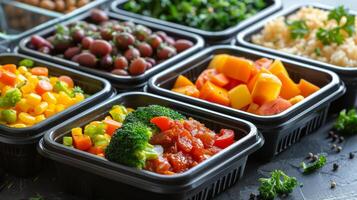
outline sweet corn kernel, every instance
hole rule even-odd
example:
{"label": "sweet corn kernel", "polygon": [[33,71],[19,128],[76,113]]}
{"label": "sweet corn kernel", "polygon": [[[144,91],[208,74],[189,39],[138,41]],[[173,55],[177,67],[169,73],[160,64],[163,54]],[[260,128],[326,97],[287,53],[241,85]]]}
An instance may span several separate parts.
{"label": "sweet corn kernel", "polygon": [[32,125],[36,122],[36,118],[32,116],[27,113],[23,112],[21,112],[18,117],[19,117],[19,119],[23,122],[28,125]]}
{"label": "sweet corn kernel", "polygon": [[56,107],[55,112],[57,113],[62,111],[67,107],[65,105],[61,104],[57,104]]}
{"label": "sweet corn kernel", "polygon": [[26,84],[22,87],[21,88],[22,93],[24,94],[28,94],[35,90],[35,88],[32,84],[28,83]]}
{"label": "sweet corn kernel", "polygon": [[52,85],[56,85],[55,84],[58,80],[58,78],[56,77],[50,77],[49,80]]}
{"label": "sweet corn kernel", "polygon": [[54,94],[50,92],[45,92],[42,96],[43,100],[50,104],[56,104],[57,102],[57,100]]}
{"label": "sweet corn kernel", "polygon": [[35,106],[34,110],[34,114],[37,115],[39,115],[43,113],[48,107],[48,103],[46,102],[41,102],[39,105]]}
{"label": "sweet corn kernel", "polygon": [[37,76],[33,75],[32,74],[29,78],[28,76],[28,82],[31,84],[36,86],[39,80]]}
{"label": "sweet corn kernel", "polygon": [[66,92],[60,91],[57,99],[58,102],[61,102],[61,104],[66,105],[71,105],[72,103],[72,98],[65,93]]}
{"label": "sweet corn kernel", "polygon": [[29,108],[30,110],[30,106],[27,102],[26,99],[22,98],[16,105],[16,108],[20,111],[24,112],[28,112]]}
{"label": "sweet corn kernel", "polygon": [[40,115],[39,115],[35,117],[36,121],[36,123],[39,123],[47,118],[44,116],[46,115],[42,114]]}
{"label": "sweet corn kernel", "polygon": [[21,66],[18,68],[18,72],[21,74],[25,75],[27,73],[25,72],[29,72],[28,71],[27,67],[23,66]]}
{"label": "sweet corn kernel", "polygon": [[40,104],[42,99],[41,96],[38,95],[34,93],[30,93],[27,97],[26,99],[28,104],[33,105],[31,106],[36,106]]}
{"label": "sweet corn kernel", "polygon": [[44,113],[46,117],[47,118],[48,118],[55,114],[55,112],[56,114],[55,109],[52,109],[48,108]]}
{"label": "sweet corn kernel", "polygon": [[25,72],[24,74],[26,78],[28,78],[33,75],[32,74],[31,72]]}
{"label": "sweet corn kernel", "polygon": [[85,98],[83,94],[79,93],[77,93],[73,99],[74,102],[77,103],[78,103],[84,100]]}
{"label": "sweet corn kernel", "polygon": [[17,128],[23,128],[28,127],[24,124],[22,123],[18,123],[10,125],[10,127]]}
{"label": "sweet corn kernel", "polygon": [[106,115],[105,120],[112,120],[112,117],[111,116],[107,116]]}
{"label": "sweet corn kernel", "polygon": [[71,130],[72,136],[79,136],[83,135],[83,133],[82,128],[78,127],[76,128],[74,128]]}

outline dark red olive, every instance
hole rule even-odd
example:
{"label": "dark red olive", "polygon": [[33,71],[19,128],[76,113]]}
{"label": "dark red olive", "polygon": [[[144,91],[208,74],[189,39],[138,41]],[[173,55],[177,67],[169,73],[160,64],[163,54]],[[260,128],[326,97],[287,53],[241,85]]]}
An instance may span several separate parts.
{"label": "dark red olive", "polygon": [[147,62],[142,58],[137,58],[131,62],[129,69],[129,73],[134,76],[139,75],[145,73],[145,72],[147,68]]}
{"label": "dark red olive", "polygon": [[145,39],[153,32],[150,29],[145,26],[141,25],[137,25],[134,29],[133,33],[136,38],[141,41],[147,40]]}
{"label": "dark red olive", "polygon": [[130,48],[129,49],[125,51],[124,55],[128,61],[130,61],[138,57],[140,57],[140,53],[139,50],[135,49],[137,48],[132,47]]}
{"label": "dark red olive", "polygon": [[85,49],[89,49],[94,40],[93,38],[89,37],[85,37],[84,39],[83,37],[81,44],[82,44],[82,48]]}
{"label": "dark red olive", "polygon": [[95,10],[92,10],[91,14],[91,18],[94,23],[99,24],[108,20],[109,18],[107,14],[103,11],[98,9],[93,9]]}
{"label": "dark red olive", "polygon": [[127,59],[123,56],[120,56],[116,58],[114,62],[114,68],[117,69],[124,69],[128,67],[128,63]]}
{"label": "dark red olive", "polygon": [[68,48],[64,53],[64,58],[68,59],[72,59],[75,55],[77,55],[81,53],[81,49],[78,47],[70,47],[72,48]]}
{"label": "dark red olive", "polygon": [[167,36],[167,34],[166,33],[162,31],[159,31],[155,33],[163,40],[164,42]]}
{"label": "dark red olive", "polygon": [[73,46],[73,42],[72,37],[71,37],[68,35],[56,35],[56,38],[53,44],[54,45],[54,49],[56,52],[57,53],[63,53],[69,48],[72,46]]}
{"label": "dark red olive", "polygon": [[84,53],[79,54],[77,58],[76,59],[79,64],[83,66],[94,68],[97,64],[97,59],[93,54],[86,52],[82,52]]}
{"label": "dark red olive", "polygon": [[157,55],[158,59],[163,60],[167,59],[174,56],[175,54],[176,56],[176,50],[173,48],[169,46],[163,46],[157,50]]}
{"label": "dark red olive", "polygon": [[80,29],[77,30],[72,33],[72,37],[73,41],[77,42],[75,43],[80,43],[83,39],[85,37],[85,33],[84,30]]}
{"label": "dark red olive", "polygon": [[103,57],[100,61],[100,68],[104,70],[109,70],[113,68],[113,57],[112,59],[111,55],[107,55]]}
{"label": "dark red olive", "polygon": [[72,61],[78,63],[78,58],[80,55],[81,54],[76,54],[78,55],[73,56],[71,60]]}
{"label": "dark red olive", "polygon": [[151,57],[153,53],[153,49],[152,48],[149,44],[145,43],[141,43],[137,45],[137,47],[139,51],[141,56],[144,57]]}
{"label": "dark red olive", "polygon": [[107,55],[111,53],[112,49],[112,47],[109,42],[108,42],[104,40],[94,40],[92,44],[90,46],[90,52],[97,56],[102,57]]}
{"label": "dark red olive", "polygon": [[51,49],[53,48],[53,45],[48,41],[42,37],[37,35],[35,35],[31,37],[31,43],[35,48],[40,49],[40,48],[45,46]]}
{"label": "dark red olive", "polygon": [[153,66],[150,62],[146,62],[147,65],[146,70],[148,70],[152,68]]}
{"label": "dark red olive", "polygon": [[161,37],[157,35],[152,35],[148,37],[147,41],[151,46],[154,50],[155,49],[159,48],[163,41]]}
{"label": "dark red olive", "polygon": [[131,29],[134,29],[136,25],[134,25],[136,24],[131,21],[124,21],[126,22],[122,22],[122,25]]}
{"label": "dark red olive", "polygon": [[127,71],[122,69],[115,69],[110,72],[116,75],[124,76],[128,76],[129,75]]}
{"label": "dark red olive", "polygon": [[112,26],[112,30],[116,32],[122,32],[126,29],[124,27],[119,24],[116,24]]}
{"label": "dark red olive", "polygon": [[176,41],[174,45],[175,48],[178,53],[185,51],[185,50],[190,48],[194,45],[191,41],[182,39],[180,39]]}
{"label": "dark red olive", "polygon": [[94,24],[88,24],[86,28],[88,31],[97,32],[98,31],[98,27]]}
{"label": "dark red olive", "polygon": [[123,33],[119,33],[119,34],[115,36],[115,41],[118,47],[123,49],[127,49],[129,46],[134,44],[135,42],[135,37],[129,33],[125,33],[125,32]]}
{"label": "dark red olive", "polygon": [[144,59],[153,66],[156,64],[156,60],[152,58],[151,58],[148,57]]}
{"label": "dark red olive", "polygon": [[113,39],[112,31],[109,29],[102,29],[100,33],[100,34],[102,38],[103,39],[108,41]]}
{"label": "dark red olive", "polygon": [[175,44],[175,40],[171,37],[167,36],[164,41],[165,43],[171,46],[173,46]]}

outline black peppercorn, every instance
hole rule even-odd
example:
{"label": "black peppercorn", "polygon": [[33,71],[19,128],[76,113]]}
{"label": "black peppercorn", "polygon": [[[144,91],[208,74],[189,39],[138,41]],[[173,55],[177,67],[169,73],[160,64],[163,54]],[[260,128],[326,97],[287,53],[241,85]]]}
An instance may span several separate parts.
{"label": "black peppercorn", "polygon": [[342,151],[342,147],[340,146],[338,146],[336,150],[338,154],[339,153]]}
{"label": "black peppercorn", "polygon": [[340,136],[339,139],[339,143],[342,143],[344,141],[344,137],[342,136]]}
{"label": "black peppercorn", "polygon": [[340,166],[336,163],[334,163],[333,166],[333,171],[337,171],[339,167]]}
{"label": "black peppercorn", "polygon": [[349,155],[349,159],[353,159],[355,155],[353,154],[355,153],[350,152]]}

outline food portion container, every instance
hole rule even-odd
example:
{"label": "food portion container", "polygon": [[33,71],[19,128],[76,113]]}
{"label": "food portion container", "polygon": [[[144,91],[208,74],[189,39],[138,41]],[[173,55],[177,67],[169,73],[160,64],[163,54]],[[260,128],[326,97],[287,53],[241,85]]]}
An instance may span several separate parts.
{"label": "food portion container", "polygon": [[27,176],[31,175],[39,170],[42,164],[42,159],[36,151],[36,146],[39,140],[43,137],[44,132],[56,125],[61,123],[65,120],[107,99],[114,95],[114,91],[109,82],[103,79],[74,70],[65,68],[61,66],[53,64],[27,56],[16,54],[0,54],[0,64],[18,63],[23,59],[30,59],[34,61],[36,65],[45,66],[49,69],[49,74],[58,76],[61,75],[65,75],[69,76],[74,80],[75,84],[81,87],[86,92],[92,96],[79,103],[70,107],[67,109],[33,126],[24,128],[14,128],[3,125],[0,125],[0,168],[3,168],[7,171],[12,173],[17,176]]}
{"label": "food portion container", "polygon": [[[325,123],[329,107],[332,101],[344,94],[345,88],[343,84],[335,73],[322,69],[299,63],[292,61],[242,48],[230,46],[214,46],[196,55],[153,77],[149,82],[148,87],[148,91],[212,110],[225,114],[247,120],[255,124],[262,133],[266,141],[264,146],[259,152],[260,157],[267,160],[271,159],[298,141],[300,138],[313,132],[319,128]],[[191,80],[195,80],[207,67],[213,56],[218,54],[227,54],[242,57],[253,60],[261,58],[278,59],[282,61],[290,76],[295,82],[301,78],[308,80],[321,88],[321,89],[283,112],[272,116],[262,116],[253,114],[232,108],[176,93],[171,90],[178,76],[183,75]]]}
{"label": "food portion container", "polygon": [[227,44],[234,38],[238,31],[242,30],[249,25],[281,9],[282,5],[281,0],[270,0],[264,1],[267,3],[267,7],[257,13],[253,16],[241,22],[235,26],[229,28],[222,31],[207,31],[171,22],[162,20],[155,18],[142,15],[127,11],[122,8],[124,4],[130,0],[117,0],[112,3],[111,8],[114,12],[127,16],[142,20],[148,21],[154,23],[182,30],[197,34],[204,38],[205,42],[208,44],[214,44],[223,43]]}
{"label": "food portion container", "polygon": [[[237,35],[237,41],[236,45],[241,46],[260,51],[283,57],[312,65],[321,68],[330,70],[338,74],[345,84],[347,89],[345,95],[332,105],[332,109],[338,111],[344,108],[353,107],[357,104],[357,67],[342,67],[334,65],[319,61],[309,58],[287,53],[255,44],[251,40],[252,36],[259,33],[263,30],[265,24],[274,19],[281,16],[288,16],[293,14],[303,7],[308,6],[312,6],[324,10],[331,10],[334,8],[332,7],[316,3],[310,3],[291,7],[284,10],[260,22],[249,27]],[[350,11],[353,15],[357,15],[357,12]]]}
{"label": "food portion container", "polygon": [[[121,91],[136,90],[141,89],[146,83],[149,78],[155,74],[169,67],[183,59],[196,52],[202,48],[204,44],[202,38],[197,35],[174,29],[160,25],[155,24],[148,22],[144,22],[140,20],[130,18],[130,17],[123,16],[112,13],[107,13],[110,19],[118,20],[123,21],[131,21],[136,24],[143,25],[153,30],[158,31],[163,31],[167,33],[171,36],[192,41],[194,44],[194,46],[175,56],[159,64],[148,70],[144,74],[137,76],[119,76],[108,72],[86,67],[81,66],[77,63],[57,57],[44,54],[32,49],[28,47],[30,41],[30,37],[26,38],[21,41],[19,51],[22,53],[37,57],[67,66],[92,74],[102,77],[110,81],[113,86],[117,89]],[[90,11],[77,17],[63,23],[63,25],[67,25],[73,22],[84,20],[88,20],[90,15]],[[51,35],[55,31],[55,27],[51,28],[43,31],[37,34],[45,37]]]}
{"label": "food portion container", "polygon": [[[186,200],[191,199],[204,200],[212,198],[234,184],[242,177],[248,156],[262,146],[263,140],[252,123],[239,119],[227,116],[173,100],[151,94],[136,92],[122,94],[83,113],[55,127],[46,133],[44,137],[39,144],[38,149],[41,154],[55,161],[57,171],[59,180],[68,192],[75,193],[82,196],[86,199],[118,199],[118,197],[125,199],[179,199]],[[215,130],[226,127],[235,131],[237,138],[241,138],[230,146],[214,156],[183,173],[172,175],[161,175],[149,171],[128,167],[108,161],[100,157],[73,148],[67,147],[61,144],[62,138],[70,133],[72,128],[87,125],[90,121],[103,119],[114,104],[121,104],[127,107],[133,108],[155,104],[169,107],[187,116],[192,117],[203,123],[209,128]]]}
{"label": "food portion container", "polygon": [[66,19],[73,17],[90,9],[96,7],[105,6],[110,0],[96,0],[86,5],[67,14],[58,13],[26,4],[17,1],[11,0],[4,0],[0,2],[0,38],[12,41],[13,45],[20,39]]}

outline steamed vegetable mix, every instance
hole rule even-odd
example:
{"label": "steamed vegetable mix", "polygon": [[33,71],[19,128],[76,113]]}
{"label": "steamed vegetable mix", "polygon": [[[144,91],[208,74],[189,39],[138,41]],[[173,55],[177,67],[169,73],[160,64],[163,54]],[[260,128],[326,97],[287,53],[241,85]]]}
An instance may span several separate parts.
{"label": "steamed vegetable mix", "polygon": [[104,11],[98,10],[93,10],[87,21],[82,21],[74,22],[68,26],[58,25],[54,34],[46,39],[40,36],[32,36],[29,47],[42,53],[51,55],[70,60],[83,66],[96,69],[110,72],[113,74],[123,76],[137,76],[143,74],[148,70],[160,63],[194,46],[193,42],[185,39],[171,37],[162,31],[156,31],[144,26],[128,21],[120,21],[113,19],[109,19],[109,17]]}
{"label": "steamed vegetable mix", "polygon": [[11,127],[20,128],[29,127],[42,121],[49,117],[66,109],[71,106],[84,100],[85,96],[81,88],[77,86],[75,86],[73,80],[67,76],[54,77],[56,76],[49,76],[49,69],[43,66],[35,66],[32,60],[25,59],[20,62],[18,66],[14,64],[8,64],[0,65],[0,90],[1,94],[0,101],[0,123]]}
{"label": "steamed vegetable mix", "polygon": [[67,146],[73,146],[78,149],[92,153],[104,157],[110,161],[140,169],[144,169],[158,173],[168,175],[183,172],[202,162],[235,142],[234,130],[222,129],[218,134],[204,126],[205,125],[191,118],[188,119],[179,113],[171,109],[157,105],[152,105],[145,107],[140,107],[133,111],[121,106],[114,106],[105,120],[92,122],[84,128],[84,132],[81,128],[76,128],[72,129],[72,137],[63,137],[63,144]]}
{"label": "steamed vegetable mix", "polygon": [[257,60],[254,62],[244,58],[223,54],[215,56],[209,64],[208,69],[204,70],[197,78],[194,83],[183,75],[178,77],[171,91],[225,106],[227,106],[259,115],[274,115],[282,112],[320,89],[319,87],[301,78],[298,84],[290,77],[288,72],[280,60],[272,60],[264,58]]}
{"label": "steamed vegetable mix", "polygon": [[130,0],[122,6],[124,10],[148,16],[167,21],[173,22],[208,31],[221,31],[231,27],[235,26],[240,22],[250,17],[266,7],[267,5],[264,0],[210,0],[196,0],[192,1],[172,0],[167,1],[151,0]]}
{"label": "steamed vegetable mix", "polygon": [[260,178],[259,180],[261,184],[259,188],[259,192],[261,199],[268,200],[269,200],[273,199],[279,195],[286,195],[292,192],[294,189],[298,184],[298,182],[295,177],[290,177],[280,170],[273,170],[275,171],[271,172],[271,177],[269,178]]}

